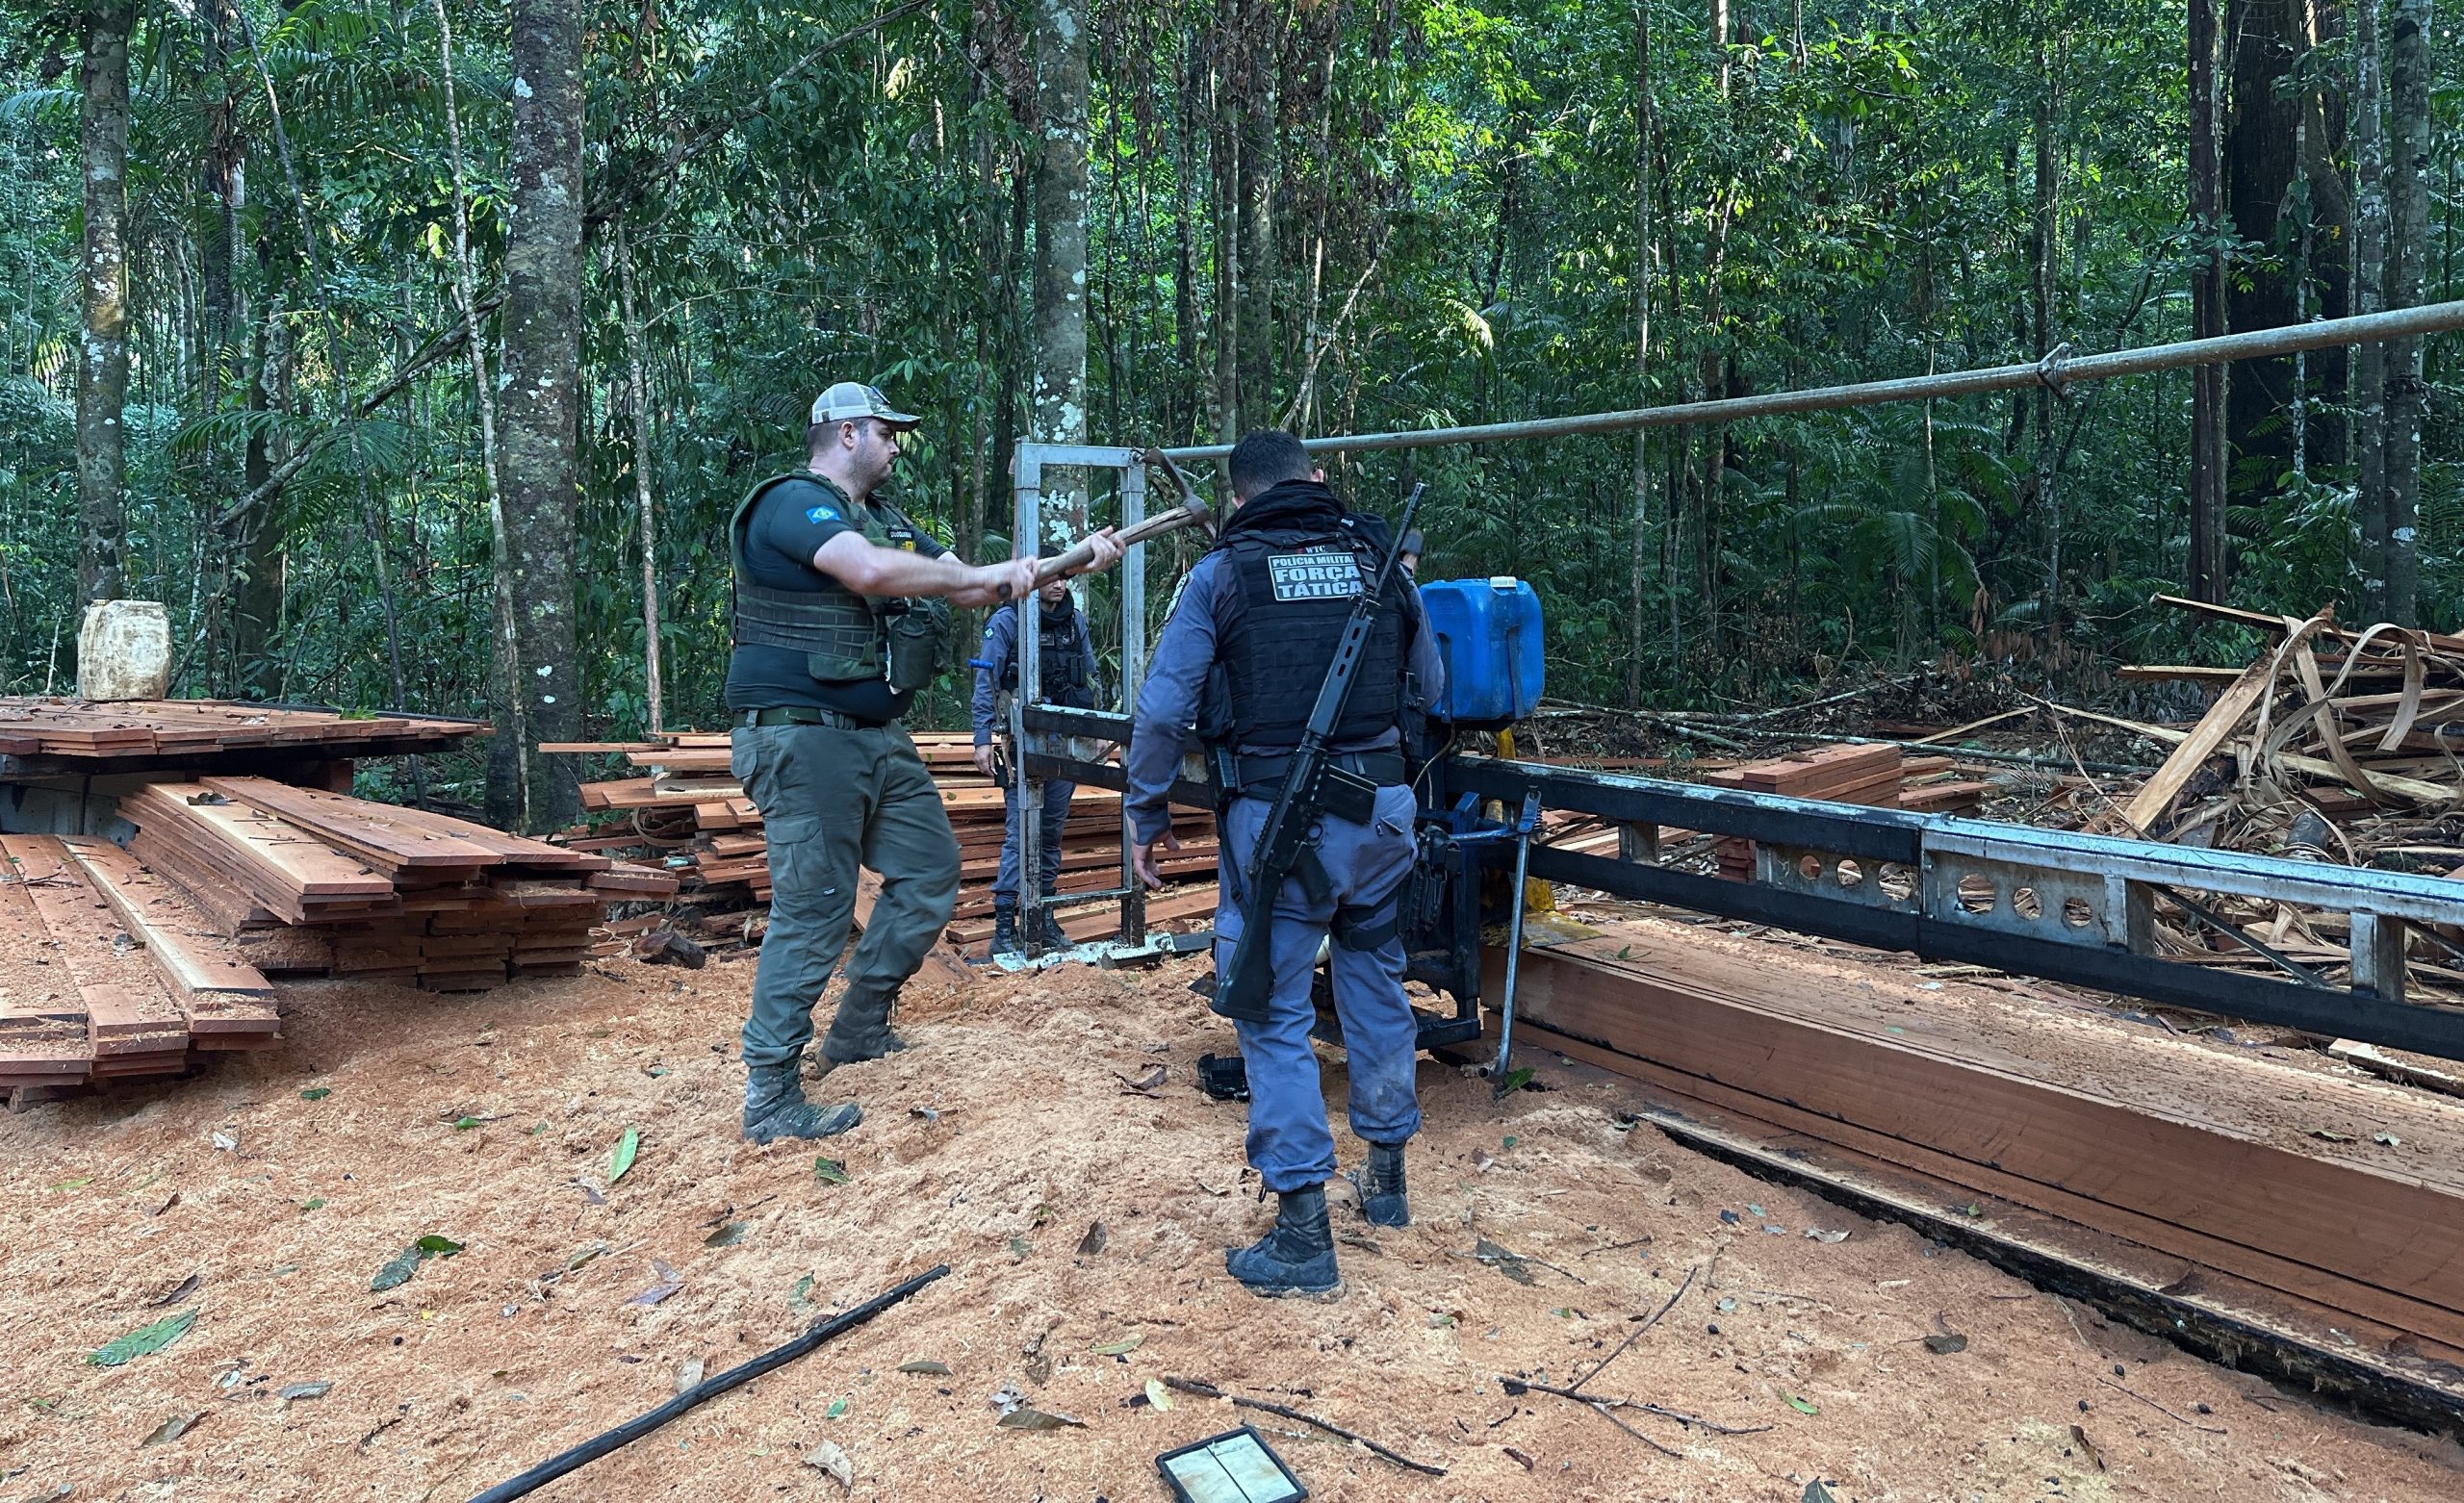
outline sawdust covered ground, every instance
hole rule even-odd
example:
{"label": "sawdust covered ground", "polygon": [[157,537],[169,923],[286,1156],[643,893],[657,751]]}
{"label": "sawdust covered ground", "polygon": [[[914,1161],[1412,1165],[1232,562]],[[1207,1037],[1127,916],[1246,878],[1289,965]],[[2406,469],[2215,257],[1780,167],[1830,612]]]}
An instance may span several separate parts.
{"label": "sawdust covered ground", "polygon": [[[685,1363],[716,1372],[937,1261],[956,1271],[875,1322],[541,1492],[546,1499],[836,1497],[840,1487],[804,1460],[828,1440],[849,1457],[859,1498],[1160,1499],[1156,1453],[1255,1417],[1320,1499],[1800,1499],[1818,1478],[1837,1499],[2454,1498],[2464,1484],[2452,1446],[2341,1417],[2101,1321],[1965,1258],[1620,1126],[1628,1085],[1541,1058],[1544,1090],[1494,1108],[1485,1083],[1424,1062],[1429,1131],[1411,1150],[1419,1226],[1378,1232],[1339,1207],[1347,1292],[1333,1303],[1259,1302],[1224,1277],[1220,1251],[1266,1222],[1240,1167],[1241,1110],[1194,1092],[1193,1059],[1224,1042],[1178,967],[992,980],[910,1009],[917,1052],[832,1078],[866,1106],[866,1124],[830,1146],[851,1183],[817,1181],[810,1147],[742,1144],[732,1043],[753,968],[622,969],[462,1000],[332,983],[292,991],[286,1047],[181,1083],[126,1087],[0,1120],[0,1329],[7,1332],[0,1498],[461,1499],[670,1396]],[[1595,1384],[1597,1392],[1706,1417],[1736,1435],[1624,1410],[1650,1443],[1560,1398],[1505,1395],[1501,1373],[1569,1382],[1683,1287],[1683,1298]],[[1183,1396],[1159,1413],[1146,1382],[1192,1375],[1344,1423],[1448,1472],[1424,1478],[1290,1423]],[[195,1326],[167,1350],[103,1370],[85,1354],[149,1321],[192,1274]],[[988,1397],[1007,1383],[1085,1428],[999,1429]],[[466,1244],[384,1294],[369,1281],[399,1249],[429,1234]],[[1468,1256],[1482,1237],[1524,1257],[1526,1284]],[[642,1133],[637,1162],[609,1186],[609,1152],[629,1125]],[[173,1415],[200,1415],[178,1439],[145,1443]],[[321,1398],[280,1398],[300,1383],[331,1383]],[[1126,1087],[1163,1066],[1152,1096]]]}

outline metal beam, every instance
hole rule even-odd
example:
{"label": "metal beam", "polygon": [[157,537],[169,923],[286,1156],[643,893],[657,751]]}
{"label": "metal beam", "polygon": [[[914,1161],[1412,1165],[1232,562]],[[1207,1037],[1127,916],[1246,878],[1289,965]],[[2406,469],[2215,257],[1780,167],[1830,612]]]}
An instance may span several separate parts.
{"label": "metal beam", "polygon": [[[2268,358],[2338,345],[2377,343],[2464,329],[2464,299],[2412,308],[2078,357],[2066,357],[2066,344],[2039,362],[1733,398],[1555,418],[1443,428],[1304,439],[1303,447],[1313,452],[1349,452],[1604,434],[1951,397],[2049,384],[2058,391],[2070,383],[2239,360]],[[1227,457],[1231,446],[1214,445],[1167,449],[1176,461]]]}

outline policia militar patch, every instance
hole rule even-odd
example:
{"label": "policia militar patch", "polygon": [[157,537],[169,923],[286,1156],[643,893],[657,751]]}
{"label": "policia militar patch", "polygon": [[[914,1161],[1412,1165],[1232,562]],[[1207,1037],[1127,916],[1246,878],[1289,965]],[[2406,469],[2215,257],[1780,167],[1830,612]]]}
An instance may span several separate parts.
{"label": "policia militar patch", "polygon": [[1271,554],[1267,557],[1273,596],[1278,603],[1323,599],[1348,599],[1359,596],[1363,586],[1359,562],[1348,548],[1322,548],[1296,552]]}

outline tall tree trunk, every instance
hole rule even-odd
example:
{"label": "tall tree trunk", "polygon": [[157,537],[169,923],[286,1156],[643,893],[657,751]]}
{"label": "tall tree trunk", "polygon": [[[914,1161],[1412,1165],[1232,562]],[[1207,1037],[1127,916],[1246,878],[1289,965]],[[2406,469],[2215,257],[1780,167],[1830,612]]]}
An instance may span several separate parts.
{"label": "tall tree trunk", "polygon": [[[1089,70],[1084,0],[1036,0],[1034,39],[1039,127],[1034,172],[1036,229],[1033,297],[1035,339],[1031,432],[1045,443],[1084,443],[1087,438],[1087,319],[1089,182]],[[1087,501],[1083,479],[1063,489],[1060,476],[1047,473],[1044,515],[1073,536],[1084,528]],[[1037,540],[1026,539],[1019,548],[1031,551]]]}
{"label": "tall tree trunk", "polygon": [[[233,520],[229,536],[238,574],[232,600],[231,656],[233,675],[242,699],[262,699],[275,693],[277,669],[271,654],[282,607],[281,533],[270,524],[270,499]],[[290,385],[282,369],[289,357],[287,326],[270,307],[264,317],[253,319],[253,355],[246,404],[252,415],[270,411],[274,394]],[[250,495],[267,486],[276,461],[264,426],[252,425],[243,452],[243,481]],[[256,247],[260,272],[270,282],[272,277],[270,245],[261,241]]]}
{"label": "tall tree trunk", "polygon": [[[1174,314],[1175,383],[1170,394],[1169,420],[1165,427],[1173,443],[1191,443],[1197,432],[1202,374],[1199,361],[1196,231],[1196,212],[1194,195],[1199,166],[1194,116],[1202,87],[1194,58],[1184,69],[1181,97],[1175,112],[1176,150],[1173,193],[1175,249]],[[1185,51],[1194,53],[1194,37],[1185,39]]]}
{"label": "tall tree trunk", "polygon": [[[2353,207],[2343,166],[2347,145],[2347,94],[2328,70],[2305,64],[2315,83],[2303,95],[2302,171],[2308,193],[2307,312],[2331,320],[2350,314],[2350,270]],[[2337,346],[2309,352],[2302,358],[2306,372],[2305,437],[2310,463],[2340,468],[2351,462],[2348,412],[2351,360],[2348,348]],[[2313,3],[2307,43],[2314,52],[2323,42],[2341,38],[2340,8]]]}
{"label": "tall tree trunk", "polygon": [[124,414],[130,367],[126,339],[128,279],[126,255],[129,42],[137,10],[133,0],[87,0],[80,77],[84,236],[82,267],[84,322],[76,418],[77,469],[81,532],[78,579],[81,601],[120,598],[124,593]]}
{"label": "tall tree trunk", "polygon": [[[2355,6],[2355,80],[2353,126],[2355,194],[2352,312],[2362,316],[2383,311],[2389,217],[2386,189],[2385,107],[2376,0],[2360,0]],[[2371,342],[2360,345],[2353,364],[2354,446],[2357,475],[2354,506],[2361,531],[2361,608],[2365,622],[2375,623],[2386,618],[2389,553],[2386,424],[2386,345]]]}
{"label": "tall tree trunk", "polygon": [[1241,328],[1243,295],[1241,178],[1243,88],[1239,73],[1240,0],[1218,0],[1214,61],[1209,79],[1213,107],[1213,170],[1211,177],[1216,274],[1215,278],[1213,414],[1219,442],[1232,443],[1242,431]]}
{"label": "tall tree trunk", "polygon": [[[1634,126],[1635,130],[1633,276],[1635,406],[1648,405],[1651,329],[1650,279],[1653,262],[1652,211],[1653,87],[1651,62],[1651,0],[1636,0],[1634,14],[1635,80]],[[1629,705],[1640,705],[1642,696],[1647,546],[1652,478],[1647,429],[1635,430],[1633,452],[1626,695]]]}
{"label": "tall tree trunk", "polygon": [[[2196,242],[2207,246],[2193,270],[2193,338],[2212,338],[2224,333],[2225,300],[2223,256],[2216,242],[2221,232],[2221,191],[2218,136],[2220,76],[2215,0],[2189,0],[2190,215]],[[2225,506],[2225,368],[2220,365],[2194,366],[2190,481],[2190,539],[2186,589],[2194,599],[2221,600],[2226,587]]]}
{"label": "tall tree trunk", "polygon": [[[2433,15],[2432,0],[2396,0],[2389,38],[2388,199],[2390,208],[2385,306],[2392,310],[2421,305],[2426,270],[2431,132],[2431,67],[2427,45]],[[2419,528],[2423,424],[2426,411],[2423,339],[2415,337],[2390,343],[2385,353],[2386,619],[2403,625],[2417,625],[2421,548]]]}
{"label": "tall tree trunk", "polygon": [[663,692],[660,631],[660,607],[656,563],[657,525],[650,479],[652,452],[648,395],[643,357],[645,339],[635,300],[634,272],[624,222],[620,217],[614,224],[612,252],[618,267],[622,320],[627,341],[629,407],[643,590],[642,615],[645,637],[645,701],[648,731],[654,738],[663,732]]}
{"label": "tall tree trunk", "polygon": [[[2032,318],[2035,346],[2040,359],[2059,342],[2055,322],[2059,216],[2058,156],[2054,138],[2058,100],[2042,19],[2037,40],[2038,89],[2034,109],[2034,203],[2030,252]],[[2045,587],[2040,619],[2048,642],[2057,646],[2061,638],[2060,602],[2063,531],[2056,467],[2055,393],[2040,382],[2036,393],[2036,440],[2032,476],[2046,539]]]}
{"label": "tall tree trunk", "polygon": [[1275,193],[1280,155],[1278,57],[1281,30],[1276,13],[1261,0],[1245,0],[1239,52],[1244,102],[1238,170],[1242,280],[1239,332],[1241,416],[1244,426],[1262,426],[1275,420],[1274,293],[1277,275]]}
{"label": "tall tree trunk", "polygon": [[[2231,98],[2223,149],[2225,195],[2231,225],[2238,239],[2263,247],[2256,255],[2237,258],[2227,285],[2227,327],[2235,333],[2295,322],[2299,236],[2295,224],[2292,188],[2298,170],[2297,140],[2304,100],[2290,85],[2292,71],[2304,51],[2308,0],[2228,0],[2226,32],[2231,38]],[[2230,375],[2226,413],[2229,503],[2266,511],[2293,465],[2294,360],[2290,356],[2238,362]]]}
{"label": "tall tree trunk", "polygon": [[[440,27],[440,72],[452,182],[454,300],[461,317],[471,325],[464,343],[479,433],[482,484],[489,515],[494,588],[491,593],[497,716],[508,732],[513,789],[526,786],[530,754],[525,694],[517,677],[520,654],[508,556],[508,537],[496,418],[498,395],[490,377],[475,304],[476,276],[470,244],[469,199],[465,150],[459,124],[451,29],[444,0],[431,0]],[[495,768],[503,753],[491,751],[492,793]],[[519,807],[519,793],[508,802]]]}
{"label": "tall tree trunk", "polygon": [[579,336],[582,262],[583,16],[578,9],[548,0],[515,0],[512,14],[513,112],[509,157],[513,207],[504,254],[508,289],[502,314],[501,457],[508,576],[498,581],[511,602],[518,653],[507,681],[518,686],[526,738],[522,746],[500,745],[490,765],[491,810],[535,832],[561,828],[579,813],[578,784],[567,759],[532,757],[527,739],[578,740],[581,723],[576,620],[577,423],[579,411]]}

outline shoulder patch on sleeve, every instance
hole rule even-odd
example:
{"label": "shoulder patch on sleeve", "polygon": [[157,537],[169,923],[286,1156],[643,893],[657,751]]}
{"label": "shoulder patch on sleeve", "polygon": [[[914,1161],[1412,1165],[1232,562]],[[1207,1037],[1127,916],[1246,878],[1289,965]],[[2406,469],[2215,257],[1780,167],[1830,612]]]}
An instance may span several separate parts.
{"label": "shoulder patch on sleeve", "polygon": [[834,507],[827,505],[818,505],[808,509],[806,513],[807,522],[813,523],[841,521],[840,516]]}

